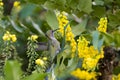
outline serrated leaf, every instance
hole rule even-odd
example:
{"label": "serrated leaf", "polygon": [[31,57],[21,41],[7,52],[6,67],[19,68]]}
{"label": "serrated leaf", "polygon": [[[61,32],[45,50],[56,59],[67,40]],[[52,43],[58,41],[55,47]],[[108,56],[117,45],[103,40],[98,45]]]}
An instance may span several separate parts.
{"label": "serrated leaf", "polygon": [[18,61],[6,61],[6,63],[4,69],[5,76],[5,80],[21,80],[20,77],[21,79],[22,72],[20,68],[20,63],[19,65]]}
{"label": "serrated leaf", "polygon": [[85,28],[87,24],[88,19],[83,20],[81,23],[80,23],[77,25],[72,27],[72,31],[75,36],[76,36],[80,35],[84,30],[85,32]]}
{"label": "serrated leaf", "polygon": [[46,14],[46,20],[49,25],[53,30],[58,28],[59,24],[58,25],[58,21],[54,12],[55,11],[48,11]]}

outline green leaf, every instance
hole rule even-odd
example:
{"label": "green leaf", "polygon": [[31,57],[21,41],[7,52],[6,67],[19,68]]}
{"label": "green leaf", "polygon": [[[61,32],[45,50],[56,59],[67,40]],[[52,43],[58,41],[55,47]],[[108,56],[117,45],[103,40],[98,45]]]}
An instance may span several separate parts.
{"label": "green leaf", "polygon": [[0,76],[0,80],[5,80],[3,76]]}
{"label": "green leaf", "polygon": [[45,35],[41,29],[40,28],[38,24],[36,24],[30,17],[30,20],[34,28],[38,31],[40,35],[45,36]]}
{"label": "green leaf", "polygon": [[85,28],[87,24],[88,20],[87,17],[86,19],[82,21],[82,22],[77,25],[72,27],[72,31],[75,36],[77,36],[81,34],[81,33],[85,31]]}
{"label": "green leaf", "polygon": [[37,73],[35,70],[35,72],[31,74],[31,75],[26,77],[23,79],[21,80],[44,80],[47,74],[43,73]]}
{"label": "green leaf", "polygon": [[53,10],[57,8],[57,5],[55,5],[54,1],[46,1],[44,5],[44,7],[45,5],[48,9]]}
{"label": "green leaf", "polygon": [[55,68],[55,75],[59,78],[65,77],[67,75],[77,67],[78,62],[78,58],[74,57],[76,58],[72,58],[68,61],[68,65],[66,66],[63,64],[59,65],[61,66],[57,65]]}
{"label": "green leaf", "polygon": [[116,47],[120,47],[120,32],[117,31],[113,33],[114,39],[114,40]]}
{"label": "green leaf", "polygon": [[98,49],[99,38],[99,34],[100,35],[98,31],[93,31],[92,34],[92,38],[93,38],[92,42],[95,49]]}
{"label": "green leaf", "polygon": [[109,23],[108,24],[113,27],[117,27],[116,26],[120,25],[120,20],[119,16],[120,14],[120,10],[116,10],[116,13],[114,14],[110,14],[108,15]]}
{"label": "green leaf", "polygon": [[107,33],[101,33],[103,36],[104,40],[106,44],[107,45],[111,45],[112,42],[113,44],[113,36]]}
{"label": "green leaf", "polygon": [[19,14],[21,15],[19,15],[21,19],[25,18],[31,15],[32,15],[32,14],[36,7],[34,4],[26,4],[22,9]]}
{"label": "green leaf", "polygon": [[75,10],[76,9],[77,9],[76,5],[78,5],[79,1],[80,0],[71,0],[69,5],[67,5],[71,7],[71,8]]}
{"label": "green leaf", "polygon": [[94,1],[96,5],[100,5],[103,6],[104,5],[104,1],[102,0],[94,0]]}
{"label": "green leaf", "polygon": [[102,39],[98,41],[98,50],[100,51],[104,41],[104,38],[102,38]]}
{"label": "green leaf", "polygon": [[[78,7],[79,10],[82,11],[83,11],[89,14],[91,11],[92,13],[92,0],[79,0]],[[77,6],[77,5],[76,4],[76,6]]]}
{"label": "green leaf", "polygon": [[56,4],[59,6],[60,4],[60,6],[64,6],[66,2],[66,0],[56,0]]}
{"label": "green leaf", "polygon": [[46,14],[46,20],[49,25],[53,30],[58,28],[59,24],[58,25],[58,21],[54,12],[55,11],[48,11]]}
{"label": "green leaf", "polygon": [[104,16],[105,16],[106,10],[105,12],[105,7],[99,6],[93,6],[93,11],[94,9],[93,14],[94,16],[100,18]]}
{"label": "green leaf", "polygon": [[23,29],[17,25],[14,21],[15,20],[13,20],[9,18],[9,20],[13,28],[17,31],[21,33],[23,32]]}
{"label": "green leaf", "polygon": [[22,72],[20,68],[20,63],[17,61],[6,61],[6,63],[4,69],[5,76],[5,80],[21,80],[20,77],[21,79]]}

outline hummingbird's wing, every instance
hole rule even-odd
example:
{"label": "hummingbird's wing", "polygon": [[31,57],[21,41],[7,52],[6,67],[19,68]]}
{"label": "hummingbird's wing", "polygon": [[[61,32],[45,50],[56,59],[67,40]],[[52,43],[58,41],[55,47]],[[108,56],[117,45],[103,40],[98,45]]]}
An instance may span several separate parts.
{"label": "hummingbird's wing", "polygon": [[39,51],[47,51],[48,49],[48,43],[46,42],[39,42],[37,43],[38,47],[36,50]]}

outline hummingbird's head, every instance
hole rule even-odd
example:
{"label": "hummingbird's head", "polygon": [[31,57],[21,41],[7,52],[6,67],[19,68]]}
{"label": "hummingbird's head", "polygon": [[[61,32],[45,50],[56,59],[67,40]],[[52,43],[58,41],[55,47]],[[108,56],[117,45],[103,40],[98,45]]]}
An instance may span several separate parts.
{"label": "hummingbird's head", "polygon": [[49,30],[46,32],[46,36],[51,39],[53,36],[54,38],[54,32],[58,30],[60,28],[53,30]]}
{"label": "hummingbird's head", "polygon": [[46,36],[49,38],[54,37],[54,31],[53,30],[49,30],[46,32]]}

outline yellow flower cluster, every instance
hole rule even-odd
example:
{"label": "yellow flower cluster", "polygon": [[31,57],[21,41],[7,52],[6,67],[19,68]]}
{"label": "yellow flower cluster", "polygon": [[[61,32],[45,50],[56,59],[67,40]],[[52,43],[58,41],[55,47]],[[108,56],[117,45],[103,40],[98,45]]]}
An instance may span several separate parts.
{"label": "yellow flower cluster", "polygon": [[37,38],[38,40],[38,36],[36,35],[30,35],[32,36],[28,37],[28,40],[36,41]]}
{"label": "yellow flower cluster", "polygon": [[107,21],[108,23],[106,16],[105,18],[101,18],[99,22],[98,23],[99,25],[97,29],[98,31],[106,33],[107,29]]}
{"label": "yellow flower cluster", "polygon": [[43,57],[41,60],[40,58],[35,61],[36,64],[42,66],[46,65],[45,64],[46,59],[47,61],[47,57]]}
{"label": "yellow flower cluster", "polygon": [[17,39],[15,34],[10,34],[10,32],[8,31],[4,34],[3,39],[5,41],[9,41],[16,42]]}
{"label": "yellow flower cluster", "polygon": [[72,75],[76,77],[80,80],[97,80],[96,77],[97,76],[96,72],[89,72],[84,70],[80,70],[79,68],[77,69],[76,70],[71,72],[71,76]]}
{"label": "yellow flower cluster", "polygon": [[72,53],[72,56],[74,56],[74,52],[76,51],[76,44],[77,46],[75,39],[74,38],[74,34],[73,34],[69,23],[69,19],[68,21],[66,14],[65,16],[63,11],[62,13],[57,16],[57,18],[59,22],[59,31],[62,35],[63,37],[64,33],[64,29],[67,24],[66,30],[65,28],[65,32],[66,36],[65,34],[66,38],[66,41],[70,42],[71,49]]}
{"label": "yellow flower cluster", "polygon": [[120,72],[117,76],[115,75],[112,76],[112,80],[120,80]]}
{"label": "yellow flower cluster", "polygon": [[44,61],[41,59],[37,59],[35,62],[37,65],[44,66]]}
{"label": "yellow flower cluster", "polygon": [[103,49],[102,47],[100,52],[92,46],[88,46],[89,42],[90,41],[88,41],[83,37],[79,37],[78,42],[78,54],[79,58],[83,58],[84,59],[83,62],[82,67],[85,69],[90,70],[95,68],[97,64],[99,59],[104,57],[104,54]]}

